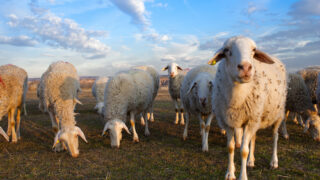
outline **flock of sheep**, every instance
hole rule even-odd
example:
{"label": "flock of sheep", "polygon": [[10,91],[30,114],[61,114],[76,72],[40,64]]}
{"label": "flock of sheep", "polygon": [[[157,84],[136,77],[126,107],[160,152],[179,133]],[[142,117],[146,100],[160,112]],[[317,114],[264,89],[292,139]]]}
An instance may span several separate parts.
{"label": "flock of sheep", "polygon": [[[318,114],[317,103],[320,104],[320,67],[309,67],[298,72],[287,74],[284,64],[279,60],[257,49],[254,41],[246,37],[239,36],[228,39],[209,62],[210,65],[200,65],[185,73],[176,63],[172,63],[161,70],[168,71],[169,79],[169,93],[175,105],[176,117],[174,123],[185,125],[183,140],[188,137],[188,127],[191,114],[199,118],[202,141],[202,151],[208,151],[208,139],[211,121],[216,120],[222,133],[226,133],[229,161],[225,179],[235,179],[234,151],[236,147],[241,149],[241,164],[240,179],[247,179],[246,166],[254,167],[254,155],[256,134],[258,130],[272,126],[273,138],[273,151],[270,165],[273,169],[278,167],[277,147],[278,135],[278,130],[280,126],[284,137],[288,138],[286,126],[286,121],[290,112],[294,113],[296,121],[303,126],[305,132],[309,131],[314,140],[320,141],[320,118]],[[145,127],[144,135],[149,136],[148,121],[154,122],[153,104],[159,88],[159,74],[155,69],[149,66],[140,66],[118,73],[111,78],[101,77],[96,80],[92,88],[92,93],[97,102],[95,108],[103,117],[105,123],[102,134],[109,134],[112,147],[119,147],[123,129],[129,134],[133,133],[133,141],[140,142],[135,126],[135,120],[139,117],[141,122]],[[78,94],[81,90],[78,75],[74,66],[67,62],[59,61],[51,64],[42,75],[37,91],[40,110],[49,114],[55,134],[53,146],[54,151],[68,150],[72,157],[77,157],[79,153],[78,135],[86,142],[86,138],[80,127],[76,126],[74,109],[77,103],[82,104],[78,99]],[[0,69],[0,119],[7,114],[8,118],[8,125],[7,134],[0,126],[0,133],[8,142],[11,135],[11,142],[16,142],[20,137],[20,114],[25,106],[25,100],[27,89],[27,73],[22,69],[14,65],[2,65]],[[126,125],[127,117],[131,125],[131,130]],[[217,68],[211,66],[220,62]]]}

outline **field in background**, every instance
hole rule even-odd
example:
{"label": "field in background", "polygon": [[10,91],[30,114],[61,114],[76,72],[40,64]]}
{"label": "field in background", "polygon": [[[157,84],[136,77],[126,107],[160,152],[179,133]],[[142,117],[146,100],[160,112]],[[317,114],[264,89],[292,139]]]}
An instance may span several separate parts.
{"label": "field in background", "polygon": [[[73,158],[66,152],[56,153],[51,150],[54,134],[51,128],[51,123],[47,114],[43,114],[39,111],[35,88],[28,92],[27,101],[28,117],[22,117],[21,130],[22,139],[16,144],[9,143],[0,138],[0,179],[133,179],[223,179],[227,168],[227,159],[226,137],[220,134],[216,123],[212,124],[209,137],[209,152],[204,154],[201,150],[201,139],[199,131],[199,123],[196,118],[192,117],[187,141],[182,141],[183,126],[173,124],[175,115],[172,102],[170,100],[167,90],[160,90],[155,102],[155,122],[150,124],[151,136],[144,137],[144,128],[137,122],[137,131],[140,139],[139,143],[132,143],[132,137],[124,131],[120,149],[111,149],[109,137],[101,137],[103,126],[101,119],[93,109],[95,103],[90,90],[84,88],[80,96],[80,101],[84,104],[77,106],[76,112],[81,114],[76,116],[77,124],[83,131],[87,138],[88,144],[79,139],[80,145],[80,154],[79,158]],[[320,143],[312,140],[309,135],[302,132],[303,128],[288,121],[289,140],[285,140],[280,136],[278,146],[279,168],[273,171],[269,167],[272,150],[272,137],[270,129],[258,131],[255,156],[255,168],[248,168],[249,179],[320,179]],[[235,155],[237,177],[239,177],[240,163],[240,153],[237,149]],[[5,130],[8,122],[4,117],[0,124]]]}

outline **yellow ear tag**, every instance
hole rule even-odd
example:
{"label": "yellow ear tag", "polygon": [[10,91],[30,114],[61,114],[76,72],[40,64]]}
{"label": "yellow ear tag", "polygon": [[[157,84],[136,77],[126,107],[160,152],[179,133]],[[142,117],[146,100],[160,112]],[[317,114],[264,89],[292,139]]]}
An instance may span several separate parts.
{"label": "yellow ear tag", "polygon": [[59,139],[58,141],[57,139],[56,144],[60,143]]}
{"label": "yellow ear tag", "polygon": [[212,60],[212,61],[211,65],[215,65],[216,64],[216,60]]}

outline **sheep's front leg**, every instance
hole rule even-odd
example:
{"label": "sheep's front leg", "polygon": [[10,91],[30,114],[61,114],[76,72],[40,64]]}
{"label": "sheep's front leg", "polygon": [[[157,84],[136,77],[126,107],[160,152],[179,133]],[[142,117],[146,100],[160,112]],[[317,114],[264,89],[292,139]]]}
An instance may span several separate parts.
{"label": "sheep's front leg", "polygon": [[54,133],[57,133],[59,129],[59,125],[57,124],[59,124],[59,120],[58,119],[52,111],[53,110],[48,109],[50,110],[48,112],[51,120],[52,126]]}
{"label": "sheep's front leg", "polygon": [[185,115],[185,117],[186,121],[184,130],[183,135],[183,140],[186,140],[188,133],[188,127],[189,123],[190,113],[186,112]]}
{"label": "sheep's front leg", "polygon": [[130,112],[130,121],[133,133],[133,141],[135,142],[139,142],[139,140],[136,130],[135,126],[134,113],[132,112]]}
{"label": "sheep's front leg", "polygon": [[250,143],[250,148],[248,160],[247,165],[249,167],[254,167],[255,158],[254,157],[255,145],[256,135],[252,136]]}
{"label": "sheep's front leg", "polygon": [[281,121],[281,119],[280,119],[274,124],[273,131],[273,152],[271,162],[270,164],[271,168],[275,169],[278,168],[278,161],[277,150],[278,134],[278,129],[280,125]]}
{"label": "sheep's front leg", "polygon": [[205,123],[203,119],[206,118],[200,114],[198,114],[198,117],[200,125],[200,134],[203,138],[204,135],[205,129]]}
{"label": "sheep's front leg", "polygon": [[153,107],[153,103],[150,110],[150,119],[149,117],[150,122],[154,122],[154,118]]}
{"label": "sheep's front leg", "polygon": [[178,104],[177,99],[172,100],[174,101],[175,107],[175,108],[176,115],[175,122],[173,123],[178,124],[179,120],[179,108]]}
{"label": "sheep's front leg", "polygon": [[17,138],[20,139],[21,138],[20,135],[20,124],[21,116],[20,118],[21,114],[21,107],[18,107],[16,117],[16,126]]}
{"label": "sheep's front leg", "polygon": [[235,180],[236,178],[235,173],[234,156],[235,145],[234,134],[234,130],[228,127],[227,129],[226,127],[227,139],[228,157],[228,167],[227,172],[225,178],[227,180]]}
{"label": "sheep's front leg", "polygon": [[202,138],[202,151],[204,152],[208,152],[208,139],[210,128],[211,122],[214,115],[213,114],[212,112],[208,117],[207,120],[205,127],[205,131]]}
{"label": "sheep's front leg", "polygon": [[12,134],[12,142],[15,143],[17,142],[17,136],[15,130],[15,120],[14,118],[15,110],[16,109],[12,108],[8,111],[10,112],[10,126]]}
{"label": "sheep's front leg", "polygon": [[286,126],[286,119],[284,119],[281,124],[281,129],[282,135],[285,139],[289,139],[289,137]]}
{"label": "sheep's front leg", "polygon": [[235,133],[235,138],[236,144],[236,148],[240,148],[242,143],[243,133],[243,128],[236,128],[234,129]]}
{"label": "sheep's front leg", "polygon": [[145,125],[145,136],[149,136],[150,134],[150,132],[148,128],[148,113],[145,113],[145,120],[146,118]]}
{"label": "sheep's front leg", "polygon": [[11,135],[11,129],[12,131],[11,124],[11,112],[9,109],[8,114],[8,121],[7,134],[10,138]]}
{"label": "sheep's front leg", "polygon": [[183,125],[185,124],[184,117],[184,108],[182,102],[180,102],[180,116],[181,114],[180,124]]}
{"label": "sheep's front leg", "polygon": [[247,124],[244,130],[243,136],[243,140],[241,146],[241,164],[240,179],[243,180],[247,180],[247,160],[249,152],[249,143],[254,135],[256,134],[257,128],[260,127],[256,124]]}

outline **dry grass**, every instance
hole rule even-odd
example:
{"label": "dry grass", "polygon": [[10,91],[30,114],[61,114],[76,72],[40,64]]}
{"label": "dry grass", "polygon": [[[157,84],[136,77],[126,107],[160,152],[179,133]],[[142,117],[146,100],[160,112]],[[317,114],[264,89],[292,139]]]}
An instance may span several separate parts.
{"label": "dry grass", "polygon": [[[227,159],[226,138],[220,134],[216,124],[212,126],[209,138],[209,153],[201,153],[201,143],[197,118],[192,117],[188,140],[182,141],[183,126],[172,124],[175,116],[172,103],[169,98],[167,91],[161,90],[155,102],[155,122],[150,124],[151,135],[147,137],[143,136],[144,128],[137,124],[137,130],[141,143],[132,143],[132,137],[123,132],[124,136],[120,149],[111,149],[109,137],[100,137],[103,125],[99,116],[93,111],[94,103],[90,90],[84,90],[79,98],[84,105],[76,107],[78,112],[77,121],[90,143],[86,144],[80,140],[80,157],[73,159],[67,152],[55,153],[51,150],[54,135],[52,131],[49,116],[39,111],[35,91],[29,92],[27,105],[28,117],[22,117],[22,125],[21,129],[22,139],[16,144],[8,143],[1,139],[0,148],[0,179],[7,179],[223,179],[227,166]],[[288,127],[290,140],[279,139],[279,170],[270,170],[269,165],[272,149],[272,139],[270,130],[259,131],[256,145],[256,167],[248,170],[249,179],[320,179],[320,144],[312,140],[308,134],[302,134],[302,128],[289,122]],[[236,175],[239,176],[240,162],[238,149],[236,155]],[[1,126],[6,127],[7,120],[2,120]]]}

